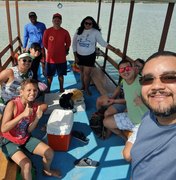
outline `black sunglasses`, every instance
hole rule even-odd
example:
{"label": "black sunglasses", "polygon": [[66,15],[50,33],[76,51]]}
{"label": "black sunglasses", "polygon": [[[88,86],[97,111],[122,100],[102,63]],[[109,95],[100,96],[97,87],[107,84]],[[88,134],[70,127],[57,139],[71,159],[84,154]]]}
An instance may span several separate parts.
{"label": "black sunglasses", "polygon": [[[176,74],[163,74],[165,75],[161,75],[159,78],[161,82],[167,84],[176,83]],[[154,82],[154,78],[155,80],[156,78],[150,75],[148,75],[140,77],[139,81],[141,85],[150,85]]]}
{"label": "black sunglasses", "polygon": [[85,25],[92,25],[92,23],[86,22],[85,21]]}
{"label": "black sunglasses", "polygon": [[29,59],[23,59],[23,62],[27,62],[31,63],[33,61],[31,59],[27,60]]}

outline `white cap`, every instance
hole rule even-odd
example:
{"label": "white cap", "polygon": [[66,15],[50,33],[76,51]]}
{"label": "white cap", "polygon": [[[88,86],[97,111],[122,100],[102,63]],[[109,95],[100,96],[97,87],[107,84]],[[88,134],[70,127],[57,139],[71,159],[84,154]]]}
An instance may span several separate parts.
{"label": "white cap", "polygon": [[32,58],[29,53],[23,53],[18,56],[18,60],[25,58],[32,59]]}

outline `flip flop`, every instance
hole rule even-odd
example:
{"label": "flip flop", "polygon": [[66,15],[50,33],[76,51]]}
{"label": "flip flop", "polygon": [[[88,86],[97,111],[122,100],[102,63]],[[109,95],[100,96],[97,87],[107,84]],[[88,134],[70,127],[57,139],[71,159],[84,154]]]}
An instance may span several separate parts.
{"label": "flip flop", "polygon": [[89,139],[85,136],[83,132],[79,131],[72,131],[72,136],[82,142],[87,144],[89,141]]}
{"label": "flip flop", "polygon": [[95,161],[89,158],[81,158],[83,159],[79,159],[74,162],[75,166],[77,167],[84,168],[95,168],[99,166],[99,162],[97,161]]}

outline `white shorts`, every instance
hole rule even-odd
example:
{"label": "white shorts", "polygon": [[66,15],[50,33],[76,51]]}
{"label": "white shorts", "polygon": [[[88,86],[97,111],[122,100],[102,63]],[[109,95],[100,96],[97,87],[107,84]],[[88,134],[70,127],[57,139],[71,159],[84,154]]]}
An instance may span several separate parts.
{"label": "white shorts", "polygon": [[114,115],[114,117],[116,124],[117,128],[121,130],[128,130],[133,132],[131,136],[128,139],[129,142],[134,143],[136,139],[137,133],[139,127],[139,123],[138,125],[134,125],[131,121],[128,116],[128,113],[124,112],[125,113],[118,113]]}

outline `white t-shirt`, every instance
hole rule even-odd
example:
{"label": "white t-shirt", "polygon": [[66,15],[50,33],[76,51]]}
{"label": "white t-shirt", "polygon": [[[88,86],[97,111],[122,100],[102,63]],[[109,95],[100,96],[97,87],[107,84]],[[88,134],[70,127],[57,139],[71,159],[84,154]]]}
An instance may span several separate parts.
{"label": "white t-shirt", "polygon": [[101,32],[93,28],[92,29],[86,30],[84,30],[82,34],[78,35],[77,32],[75,34],[73,38],[72,49],[73,47],[73,52],[76,52],[81,55],[89,55],[95,52],[96,43],[98,42],[102,47],[107,47],[108,43],[102,38]]}

